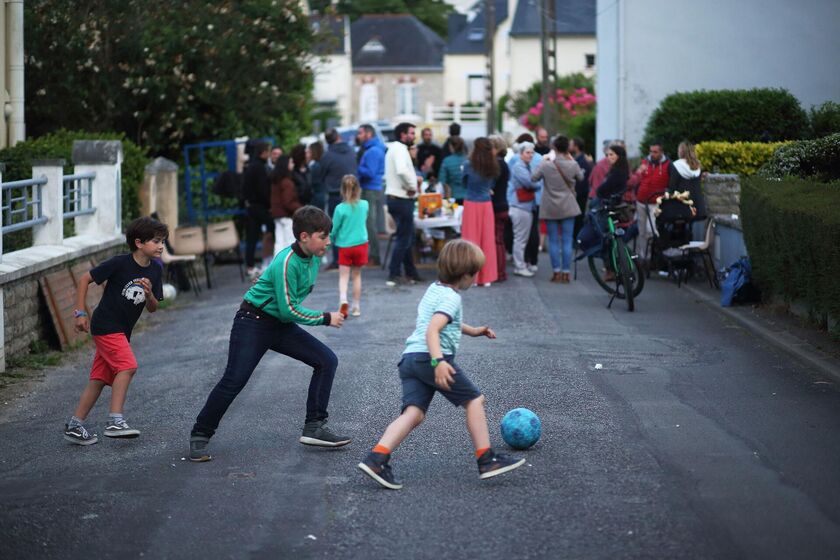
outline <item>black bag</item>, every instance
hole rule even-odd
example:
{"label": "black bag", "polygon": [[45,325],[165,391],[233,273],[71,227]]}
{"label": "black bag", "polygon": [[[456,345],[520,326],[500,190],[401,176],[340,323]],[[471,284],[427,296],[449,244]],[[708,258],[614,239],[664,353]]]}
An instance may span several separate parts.
{"label": "black bag", "polygon": [[296,169],[293,173],[293,181],[295,185],[299,202],[304,205],[310,204],[312,197],[312,191],[309,173],[302,173]]}
{"label": "black bag", "polygon": [[218,175],[212,186],[213,193],[224,198],[233,198],[241,200],[243,195],[242,184],[242,175],[233,171],[225,171]]}

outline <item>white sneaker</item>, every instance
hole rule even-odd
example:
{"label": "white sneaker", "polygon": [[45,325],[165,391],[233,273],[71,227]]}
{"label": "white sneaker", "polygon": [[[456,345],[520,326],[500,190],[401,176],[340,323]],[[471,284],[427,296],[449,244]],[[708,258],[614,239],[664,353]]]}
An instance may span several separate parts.
{"label": "white sneaker", "polygon": [[538,265],[529,265],[531,264],[527,265],[527,268],[532,274],[538,272]]}
{"label": "white sneaker", "polygon": [[533,277],[535,272],[531,272],[528,268],[524,268],[522,269],[515,269],[512,274],[525,277]]}

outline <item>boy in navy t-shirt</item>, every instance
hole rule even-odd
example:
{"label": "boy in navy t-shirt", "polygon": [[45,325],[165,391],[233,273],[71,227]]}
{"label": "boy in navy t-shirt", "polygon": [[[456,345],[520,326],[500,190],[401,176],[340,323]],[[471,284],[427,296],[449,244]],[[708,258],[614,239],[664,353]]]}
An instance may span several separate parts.
{"label": "boy in navy t-shirt", "polygon": [[[97,435],[86,430],[83,424],[106,384],[112,388],[109,418],[104,433],[108,437],[133,438],[141,433],[128,425],[123,416],[123,408],[129,384],[137,368],[137,363],[129,343],[131,332],[144,307],[150,312],[155,312],[162,298],[162,267],[152,258],[160,258],[168,232],[167,226],[149,217],[141,217],[131,222],[127,228],[126,241],[133,252],[110,258],[83,275],[79,283],[75,315],[77,331],[91,332],[96,347],[96,351],[88,383],[82,394],[74,414],[65,427],[65,439],[79,445],[90,445],[98,442]],[[88,288],[91,281],[100,284],[107,281],[104,293],[89,324],[85,303]]]}

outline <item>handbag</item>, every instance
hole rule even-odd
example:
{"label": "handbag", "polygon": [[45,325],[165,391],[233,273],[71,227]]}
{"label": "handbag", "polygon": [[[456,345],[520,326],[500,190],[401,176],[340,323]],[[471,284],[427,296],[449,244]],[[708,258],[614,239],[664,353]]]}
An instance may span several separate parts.
{"label": "handbag", "polygon": [[516,187],[515,191],[516,197],[518,202],[530,202],[535,200],[535,191],[522,187]]}

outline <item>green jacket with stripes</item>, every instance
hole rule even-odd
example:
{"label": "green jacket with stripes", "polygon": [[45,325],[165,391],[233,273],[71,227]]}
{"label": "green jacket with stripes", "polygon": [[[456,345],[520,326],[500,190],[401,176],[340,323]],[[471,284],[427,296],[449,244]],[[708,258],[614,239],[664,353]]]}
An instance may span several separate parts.
{"label": "green jacket with stripes", "polygon": [[280,252],[262,274],[254,286],[245,294],[244,300],[283,322],[292,322],[305,325],[330,325],[330,313],[308,309],[302,305],[303,300],[309,295],[314,287],[320,265],[320,258],[306,255],[296,242]]}

